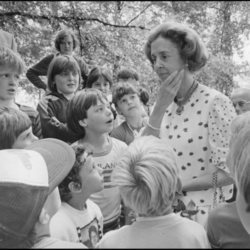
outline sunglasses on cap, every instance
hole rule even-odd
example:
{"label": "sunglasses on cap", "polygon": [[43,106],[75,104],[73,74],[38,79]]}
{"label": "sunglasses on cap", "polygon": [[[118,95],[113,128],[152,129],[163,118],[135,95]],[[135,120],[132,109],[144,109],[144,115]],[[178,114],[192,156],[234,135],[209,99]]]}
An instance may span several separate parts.
{"label": "sunglasses on cap", "polygon": [[241,100],[239,101],[233,102],[233,106],[236,107],[238,104],[239,107],[243,107],[245,104],[249,104],[250,102],[244,101],[245,100]]}

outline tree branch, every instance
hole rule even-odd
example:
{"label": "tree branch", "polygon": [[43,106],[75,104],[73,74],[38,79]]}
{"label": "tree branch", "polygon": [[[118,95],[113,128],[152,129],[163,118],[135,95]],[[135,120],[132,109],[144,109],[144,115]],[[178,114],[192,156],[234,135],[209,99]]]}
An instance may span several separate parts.
{"label": "tree branch", "polygon": [[144,12],[147,10],[145,9],[148,9],[152,4],[151,3],[149,4],[136,16],[129,21],[126,25],[128,25],[136,19]]}
{"label": "tree branch", "polygon": [[77,20],[76,15],[74,2],[72,2],[74,1],[70,2],[71,7],[72,7],[75,24],[78,32],[79,40],[80,54],[82,57],[82,51],[83,47],[81,34],[80,27],[80,26]]}
{"label": "tree branch", "polygon": [[51,16],[44,15],[40,15],[27,13],[23,13],[19,11],[15,11],[13,12],[8,12],[0,13],[0,17],[3,16],[14,16],[16,15],[26,17],[33,19],[40,19],[51,20],[51,18],[61,21],[65,20],[66,21],[70,21],[73,19],[77,21],[87,21],[98,22],[104,25],[105,26],[109,26],[119,28],[138,28],[144,30],[150,30],[143,26],[126,25],[118,25],[106,22],[97,18],[86,18],[76,17],[76,18],[69,16],[61,16],[49,15]]}

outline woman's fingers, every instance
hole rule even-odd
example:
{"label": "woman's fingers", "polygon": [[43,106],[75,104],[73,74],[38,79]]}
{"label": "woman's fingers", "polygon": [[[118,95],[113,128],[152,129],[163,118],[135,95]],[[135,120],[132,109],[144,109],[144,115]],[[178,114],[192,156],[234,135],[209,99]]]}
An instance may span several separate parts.
{"label": "woman's fingers", "polygon": [[184,73],[184,69],[182,69],[177,75],[173,81],[170,83],[173,84],[173,88],[178,90],[183,81]]}
{"label": "woman's fingers", "polygon": [[182,70],[178,72],[177,71],[173,72],[163,83],[161,86],[161,90],[159,91],[163,91],[170,92],[172,94],[176,94],[178,91],[183,80],[184,72],[184,70]]}
{"label": "woman's fingers", "polygon": [[177,69],[176,71],[172,72],[162,83],[162,85],[166,85],[167,86],[171,83],[178,73]]}

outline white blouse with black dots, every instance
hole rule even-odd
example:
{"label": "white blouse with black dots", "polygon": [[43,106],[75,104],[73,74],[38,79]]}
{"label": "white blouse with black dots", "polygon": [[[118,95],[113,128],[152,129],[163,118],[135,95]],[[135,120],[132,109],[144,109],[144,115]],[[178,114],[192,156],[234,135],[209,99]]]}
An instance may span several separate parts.
{"label": "white blouse with black dots", "polygon": [[[160,137],[172,146],[177,155],[177,161],[180,171],[182,179],[196,178],[211,171],[211,165],[217,166],[227,172],[229,171],[225,163],[229,145],[231,121],[236,117],[235,110],[230,99],[221,93],[200,83],[198,87],[185,105],[183,111],[180,115],[176,114],[177,105],[173,102],[167,109],[162,122],[161,127]],[[182,199],[186,206],[192,200],[199,208],[199,212],[198,216],[204,215],[206,216],[213,203],[213,189],[206,190],[187,192],[187,195]],[[223,187],[223,192],[226,199],[229,199],[232,195],[233,185]]]}

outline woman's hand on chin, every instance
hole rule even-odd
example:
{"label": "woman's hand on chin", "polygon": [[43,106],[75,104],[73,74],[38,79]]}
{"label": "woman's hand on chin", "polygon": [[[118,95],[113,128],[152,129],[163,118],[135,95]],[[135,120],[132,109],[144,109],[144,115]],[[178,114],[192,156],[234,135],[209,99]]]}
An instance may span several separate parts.
{"label": "woman's hand on chin", "polygon": [[173,101],[183,81],[184,73],[184,69],[180,70],[182,71],[175,71],[171,73],[171,75],[164,80],[161,85],[158,92],[158,97],[156,101],[156,105],[167,108]]}

